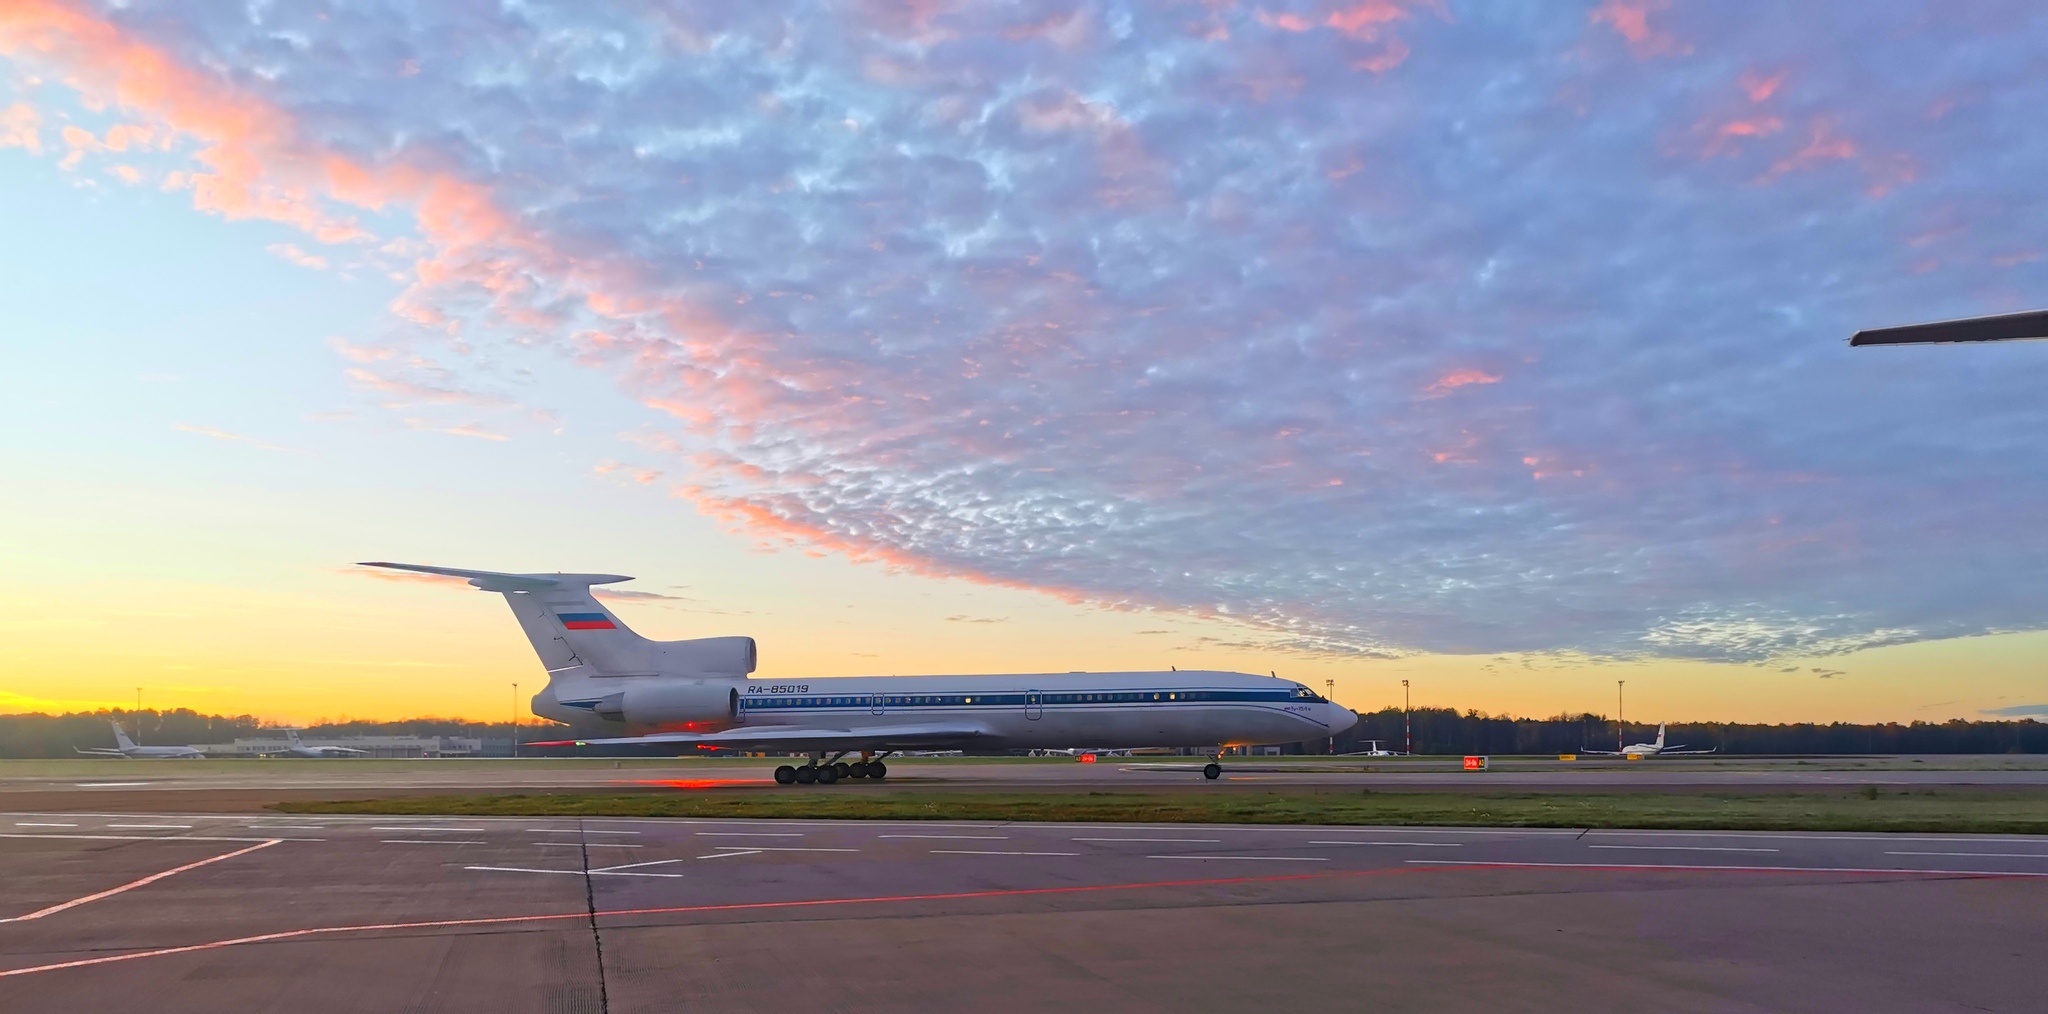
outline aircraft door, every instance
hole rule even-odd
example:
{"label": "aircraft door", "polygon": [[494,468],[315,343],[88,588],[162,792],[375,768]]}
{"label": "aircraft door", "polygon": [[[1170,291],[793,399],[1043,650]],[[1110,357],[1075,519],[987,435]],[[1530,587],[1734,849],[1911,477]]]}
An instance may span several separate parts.
{"label": "aircraft door", "polygon": [[1042,692],[1035,690],[1029,690],[1026,694],[1025,714],[1028,720],[1037,720],[1041,718],[1042,712]]}
{"label": "aircraft door", "polygon": [[871,713],[875,715],[880,715],[884,714],[884,695],[876,694],[871,696]]}

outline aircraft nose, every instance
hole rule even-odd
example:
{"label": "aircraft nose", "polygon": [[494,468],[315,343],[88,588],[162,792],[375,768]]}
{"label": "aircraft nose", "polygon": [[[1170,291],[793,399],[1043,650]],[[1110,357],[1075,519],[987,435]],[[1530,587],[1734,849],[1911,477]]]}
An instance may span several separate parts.
{"label": "aircraft nose", "polygon": [[1331,702],[1327,707],[1328,717],[1327,722],[1331,735],[1341,734],[1357,724],[1359,718],[1355,712]]}

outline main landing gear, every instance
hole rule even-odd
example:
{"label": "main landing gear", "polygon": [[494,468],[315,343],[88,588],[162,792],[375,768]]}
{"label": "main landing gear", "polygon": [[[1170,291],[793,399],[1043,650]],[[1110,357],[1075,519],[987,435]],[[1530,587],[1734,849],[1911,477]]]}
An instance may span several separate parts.
{"label": "main landing gear", "polygon": [[1221,776],[1220,754],[1203,768],[1203,775],[1206,780],[1218,780]]}
{"label": "main landing gear", "polygon": [[879,757],[871,752],[863,752],[860,760],[850,763],[840,761],[849,751],[842,751],[829,762],[824,762],[824,751],[815,751],[809,763],[800,766],[782,765],[776,768],[774,775],[777,784],[818,784],[831,785],[845,779],[862,779],[881,780],[887,776],[887,767]]}

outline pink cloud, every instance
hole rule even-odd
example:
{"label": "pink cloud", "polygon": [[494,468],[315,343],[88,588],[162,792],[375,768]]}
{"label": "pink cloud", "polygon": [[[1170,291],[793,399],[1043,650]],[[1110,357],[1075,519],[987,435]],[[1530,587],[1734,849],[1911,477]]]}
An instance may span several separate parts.
{"label": "pink cloud", "polygon": [[1738,83],[1752,103],[1761,103],[1773,96],[1784,82],[1787,73],[1782,71],[1767,77],[1756,71],[1750,70],[1744,72],[1739,78]]}
{"label": "pink cloud", "polygon": [[1838,135],[1829,121],[1823,118],[1812,121],[1808,142],[1795,152],[1775,162],[1761,179],[1766,182],[1796,171],[1812,168],[1829,162],[1854,159],[1859,149],[1852,139]]}
{"label": "pink cloud", "polygon": [[0,148],[13,147],[23,148],[32,154],[41,154],[42,146],[39,131],[41,120],[40,114],[32,107],[24,103],[17,102],[0,111]]}
{"label": "pink cloud", "polygon": [[1596,24],[1605,23],[1624,39],[1635,56],[1645,59],[1656,56],[1689,53],[1692,47],[1680,44],[1671,33],[1653,28],[1650,23],[1650,12],[1667,9],[1669,0],[1607,0],[1589,15],[1589,20]]}
{"label": "pink cloud", "polygon": [[1445,375],[1424,389],[1425,396],[1440,397],[1458,388],[1470,385],[1488,385],[1500,382],[1502,376],[1475,369],[1458,369]]}

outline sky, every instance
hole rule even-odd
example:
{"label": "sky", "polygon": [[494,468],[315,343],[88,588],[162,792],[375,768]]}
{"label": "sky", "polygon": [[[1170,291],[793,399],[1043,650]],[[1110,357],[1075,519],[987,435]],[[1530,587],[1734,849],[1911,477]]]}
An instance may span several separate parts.
{"label": "sky", "polygon": [[1846,348],[1857,328],[2048,305],[2047,9],[2025,2],[1176,3],[178,4],[0,3],[0,569],[0,711],[144,704],[282,718],[507,717],[543,675],[494,596],[364,573],[354,560],[636,574],[613,607],[648,636],[754,635],[767,676],[1198,667],[1281,673],[1365,710],[1401,702],[1538,715],[1612,710],[1621,679],[1631,718],[1808,721],[2048,716],[2048,346]]}

